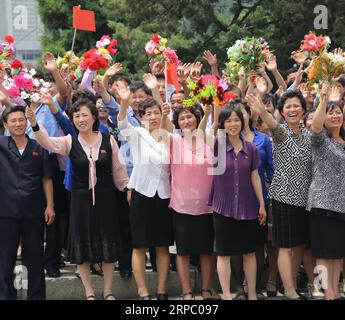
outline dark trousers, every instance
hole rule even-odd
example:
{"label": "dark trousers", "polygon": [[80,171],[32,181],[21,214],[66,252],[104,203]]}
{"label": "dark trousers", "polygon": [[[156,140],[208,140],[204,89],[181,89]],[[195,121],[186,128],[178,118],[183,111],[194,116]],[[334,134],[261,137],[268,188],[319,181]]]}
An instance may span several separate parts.
{"label": "dark trousers", "polygon": [[44,265],[45,269],[54,271],[60,268],[61,256],[62,247],[64,247],[65,237],[67,233],[68,224],[69,216],[69,202],[68,191],[64,188],[63,181],[65,173],[63,171],[59,171],[57,167],[55,167],[55,174],[53,178],[54,196],[55,212],[56,214],[54,222],[49,226],[46,226],[46,244],[44,258]]}
{"label": "dark trousers", "polygon": [[128,271],[132,270],[131,265],[132,250],[131,237],[130,227],[129,212],[129,206],[127,200],[127,196],[126,192],[118,192],[119,206],[119,217],[121,244],[120,252],[119,257],[119,267],[120,271]]}
{"label": "dark trousers", "polygon": [[[17,300],[17,292],[14,283],[15,278],[14,269],[16,265],[17,251],[20,238],[22,239],[22,261],[23,269],[28,271],[21,274],[22,280],[28,280],[28,300],[45,300],[45,278],[43,264],[43,247],[44,221],[42,218],[36,219],[20,219],[0,218],[0,300]],[[17,289],[21,289],[19,286]]]}

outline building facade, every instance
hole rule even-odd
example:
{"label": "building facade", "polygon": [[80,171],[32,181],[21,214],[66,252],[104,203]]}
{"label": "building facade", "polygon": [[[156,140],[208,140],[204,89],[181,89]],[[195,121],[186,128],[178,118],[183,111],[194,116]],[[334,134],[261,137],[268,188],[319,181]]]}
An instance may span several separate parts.
{"label": "building facade", "polygon": [[15,45],[17,49],[17,58],[28,64],[34,64],[38,58],[42,55],[40,42],[40,38],[44,31],[44,27],[40,19],[37,9],[37,4],[35,0],[1,0],[0,5],[0,37],[2,38],[6,35],[12,35],[15,39]]}

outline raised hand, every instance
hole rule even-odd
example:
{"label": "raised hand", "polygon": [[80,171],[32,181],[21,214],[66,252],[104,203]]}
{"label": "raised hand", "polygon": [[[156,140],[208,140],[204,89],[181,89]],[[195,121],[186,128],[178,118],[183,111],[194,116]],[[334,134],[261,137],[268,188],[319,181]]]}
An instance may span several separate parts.
{"label": "raised hand", "polygon": [[284,90],[283,86],[279,86],[279,88],[276,92],[276,94],[277,94],[279,98],[284,94]]}
{"label": "raised hand", "polygon": [[183,83],[187,81],[188,76],[189,76],[192,65],[191,63],[186,63],[188,64],[180,64],[178,67],[177,71],[178,79],[179,83]]}
{"label": "raised hand", "polygon": [[122,64],[120,63],[116,63],[109,68],[107,70],[104,75],[105,76],[110,77],[118,73],[122,70]]}
{"label": "raised hand", "polygon": [[255,81],[256,87],[261,95],[263,95],[267,93],[267,90],[268,88],[266,80],[262,77],[257,77]]}
{"label": "raised hand", "polygon": [[201,62],[197,62],[192,65],[190,73],[190,80],[193,81],[198,82],[200,80],[201,76],[201,72],[203,64]]}
{"label": "raised hand", "polygon": [[30,123],[32,127],[35,127],[37,123],[35,114],[33,110],[29,107],[27,106],[25,110],[25,115],[27,119]]}
{"label": "raised hand", "polygon": [[266,67],[264,63],[260,65],[257,72],[259,75],[263,75],[265,73],[265,69]]}
{"label": "raised hand", "polygon": [[58,69],[55,57],[54,56],[51,52],[45,52],[43,57],[44,59],[44,68],[50,72],[53,72],[57,70]]}
{"label": "raised hand", "polygon": [[119,96],[120,96],[121,102],[127,102],[129,101],[131,96],[131,92],[128,85],[121,81],[118,81],[116,84],[116,89]]}
{"label": "raised hand", "polygon": [[308,55],[304,52],[293,51],[291,54],[291,58],[299,65],[303,64],[306,59],[307,59]]}
{"label": "raised hand", "polygon": [[151,73],[154,75],[159,75],[164,73],[164,62],[163,60],[159,61],[151,60],[149,65],[150,67]]}
{"label": "raised hand", "polygon": [[244,67],[241,67],[238,73],[239,80],[242,81],[240,80],[245,80],[245,72]]}
{"label": "raised hand", "polygon": [[101,94],[105,89],[105,88],[102,81],[101,81],[97,79],[96,78],[93,82],[93,89],[99,94]]}
{"label": "raised hand", "polygon": [[211,54],[213,53],[209,50],[205,50],[203,54],[203,58],[208,62],[211,67],[217,65],[217,58],[216,54]]}
{"label": "raised hand", "polygon": [[304,83],[299,86],[299,90],[300,90],[302,94],[305,99],[309,96],[310,92],[310,89],[307,83]]}
{"label": "raised hand", "polygon": [[45,104],[49,106],[50,105],[54,104],[53,98],[51,94],[50,93],[46,91],[47,92],[42,91],[40,95],[41,96],[40,98],[40,102],[43,104]]}
{"label": "raised hand", "polygon": [[157,77],[150,73],[145,73],[147,74],[144,74],[143,80],[146,86],[151,90],[152,90],[156,89],[158,84],[157,83]]}
{"label": "raised hand", "polygon": [[277,70],[278,69],[277,65],[276,56],[272,54],[269,56],[268,63],[266,63],[266,66],[267,70],[268,70],[272,72]]}
{"label": "raised hand", "polygon": [[164,117],[168,117],[170,113],[171,109],[169,104],[167,103],[163,103],[162,108],[162,116]]}
{"label": "raised hand", "polygon": [[[327,104],[329,100],[330,93],[332,90],[328,84],[324,83],[323,82],[320,94],[320,101],[325,104]],[[337,93],[336,88],[334,91],[333,89],[333,94],[337,95]]]}
{"label": "raised hand", "polygon": [[261,115],[265,112],[266,108],[261,98],[257,97],[253,94],[249,94],[251,95],[246,96],[246,100],[250,108],[256,113],[260,115]]}
{"label": "raised hand", "polygon": [[344,53],[342,49],[341,48],[337,48],[332,52],[336,55],[343,56],[344,58]]}
{"label": "raised hand", "polygon": [[341,98],[342,95],[340,90],[339,87],[335,86],[333,86],[330,88],[329,95],[329,101],[332,102],[338,102],[342,99]]}

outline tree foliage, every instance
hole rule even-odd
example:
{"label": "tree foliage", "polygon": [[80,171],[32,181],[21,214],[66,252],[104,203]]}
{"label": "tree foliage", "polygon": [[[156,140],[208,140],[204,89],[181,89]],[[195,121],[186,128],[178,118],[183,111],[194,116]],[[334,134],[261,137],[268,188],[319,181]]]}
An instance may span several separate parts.
{"label": "tree foliage", "polygon": [[323,4],[328,8],[328,30],[323,30],[319,32],[330,36],[335,46],[341,46],[345,40],[344,17],[342,13],[345,6],[345,0],[334,1],[330,0],[309,0],[292,2],[288,0],[235,0],[231,1],[209,0],[86,0],[79,1],[61,0],[36,0],[39,4],[39,13],[48,32],[42,38],[43,50],[49,50],[61,54],[70,48],[73,36],[72,21],[72,7],[80,3],[82,8],[96,11],[96,26],[98,30],[94,33],[90,32],[78,31],[76,42],[76,52],[80,53],[94,46],[96,41],[104,34],[112,34],[118,41],[119,52],[116,59],[124,64],[129,72],[140,74],[146,70],[148,59],[144,51],[144,46],[153,33],[157,32],[169,40],[168,45],[176,50],[181,60],[185,62],[190,62],[202,59],[202,53],[205,49],[209,49],[217,54],[222,69],[226,60],[226,49],[233,44],[235,40],[244,36],[256,35],[265,37],[277,56],[281,69],[286,69],[293,63],[289,59],[291,51],[298,49],[300,42],[305,34],[314,29],[313,23],[316,16],[313,12],[316,5]]}

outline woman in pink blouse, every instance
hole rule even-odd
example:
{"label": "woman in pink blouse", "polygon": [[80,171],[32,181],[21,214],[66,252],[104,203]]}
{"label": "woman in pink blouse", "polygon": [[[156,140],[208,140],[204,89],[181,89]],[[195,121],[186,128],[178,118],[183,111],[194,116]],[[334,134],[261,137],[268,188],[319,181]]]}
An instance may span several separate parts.
{"label": "woman in pink blouse", "polygon": [[118,245],[119,233],[117,229],[118,224],[118,206],[116,192],[116,188],[122,191],[127,187],[128,179],[125,168],[121,161],[118,147],[113,137],[96,131],[99,125],[98,113],[95,104],[87,99],[81,99],[74,103],[70,111],[70,118],[78,132],[78,137],[67,136],[56,138],[49,137],[45,129],[39,127],[32,109],[27,108],[26,115],[31,124],[37,142],[48,151],[64,155],[69,155],[73,169],[73,189],[71,195],[71,212],[67,253],[67,260],[78,265],[78,270],[85,289],[87,300],[95,300],[95,296],[91,281],[90,268],[90,262],[102,262],[104,277],[104,284],[103,299],[108,300],[114,300],[112,293],[112,280],[114,264],[118,257]]}
{"label": "woman in pink blouse", "polygon": [[[211,288],[215,266],[212,259],[213,255],[214,236],[212,210],[207,204],[212,182],[212,175],[208,174],[212,166],[213,155],[210,149],[206,144],[204,137],[198,134],[204,131],[196,128],[205,128],[211,109],[208,108],[201,123],[200,115],[195,107],[187,108],[181,107],[175,110],[173,117],[173,123],[179,134],[170,135],[171,175],[171,190],[170,207],[173,212],[174,234],[177,251],[177,267],[182,287],[182,299],[187,300],[194,299],[190,284],[190,255],[200,255],[200,259],[202,279],[202,287],[201,294],[204,299],[212,298],[213,294]],[[163,109],[163,124],[167,122],[168,109],[165,105]]]}

